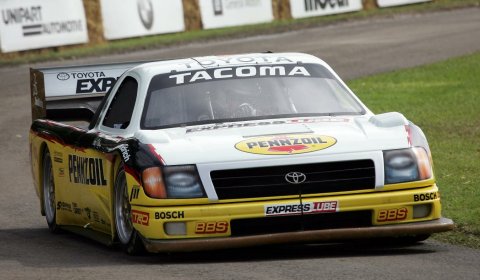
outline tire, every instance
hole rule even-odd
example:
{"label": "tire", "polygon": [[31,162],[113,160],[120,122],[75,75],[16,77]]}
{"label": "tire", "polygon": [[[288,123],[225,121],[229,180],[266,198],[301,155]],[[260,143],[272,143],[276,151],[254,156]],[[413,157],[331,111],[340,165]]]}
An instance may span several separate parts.
{"label": "tire", "polygon": [[45,148],[43,159],[42,170],[43,174],[42,179],[42,187],[43,201],[46,219],[49,230],[53,233],[58,233],[60,230],[56,222],[56,212],[55,189],[54,178],[52,168],[52,163],[50,153],[48,149],[49,148]]}
{"label": "tire", "polygon": [[123,166],[120,167],[116,177],[114,188],[114,206],[113,204],[114,212],[116,233],[119,243],[126,252],[131,255],[138,255],[144,253],[145,249],[142,241],[139,235],[133,227],[131,216],[131,208],[126,181],[125,172]]}

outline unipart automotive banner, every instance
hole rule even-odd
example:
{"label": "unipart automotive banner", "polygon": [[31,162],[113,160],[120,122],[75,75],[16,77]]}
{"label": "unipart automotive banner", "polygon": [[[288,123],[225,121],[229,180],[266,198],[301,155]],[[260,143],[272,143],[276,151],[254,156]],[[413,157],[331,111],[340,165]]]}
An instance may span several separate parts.
{"label": "unipart automotive banner", "polygon": [[424,2],[428,2],[432,0],[377,0],[377,3],[379,7],[386,7],[402,5],[417,3]]}
{"label": "unipart automotive banner", "polygon": [[290,0],[291,12],[293,18],[301,18],[326,15],[357,11],[363,9],[362,0]]}
{"label": "unipart automotive banner", "polygon": [[103,21],[104,35],[106,39],[117,39],[157,34],[185,31],[184,21],[183,8],[182,0],[125,0],[121,1],[115,0],[101,0],[101,9]]}
{"label": "unipart automotive banner", "polygon": [[272,4],[272,0],[199,0],[202,20],[204,29],[216,28],[268,22],[273,20]]}
{"label": "unipart automotive banner", "polygon": [[81,0],[24,0],[20,1],[16,0],[0,0],[1,19],[0,24],[0,44],[2,52],[8,52],[74,44],[88,42],[88,38],[85,14],[83,4]]}

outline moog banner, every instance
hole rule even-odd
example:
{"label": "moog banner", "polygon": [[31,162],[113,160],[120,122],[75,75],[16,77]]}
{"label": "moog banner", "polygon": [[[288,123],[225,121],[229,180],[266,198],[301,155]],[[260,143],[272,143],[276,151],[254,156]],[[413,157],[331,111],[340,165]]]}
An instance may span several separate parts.
{"label": "moog banner", "polygon": [[2,52],[8,52],[74,44],[88,42],[88,38],[85,14],[83,4],[81,0],[71,0],[67,1],[63,0],[0,0],[1,19],[0,24],[0,45]]}
{"label": "moog banner", "polygon": [[326,15],[357,11],[363,9],[362,0],[290,0],[291,12],[293,18],[301,18]]}
{"label": "moog banner", "polygon": [[377,3],[379,7],[386,7],[402,5],[417,3],[424,2],[428,2],[432,0],[377,0]]}
{"label": "moog banner", "polygon": [[150,35],[184,31],[185,27],[184,24],[183,7],[182,0],[125,0],[121,1],[115,0],[101,0],[101,9],[103,21],[104,35],[107,40]]}
{"label": "moog banner", "polygon": [[271,0],[199,0],[202,20],[204,29],[218,28],[223,27],[269,22],[273,20],[272,4]]}

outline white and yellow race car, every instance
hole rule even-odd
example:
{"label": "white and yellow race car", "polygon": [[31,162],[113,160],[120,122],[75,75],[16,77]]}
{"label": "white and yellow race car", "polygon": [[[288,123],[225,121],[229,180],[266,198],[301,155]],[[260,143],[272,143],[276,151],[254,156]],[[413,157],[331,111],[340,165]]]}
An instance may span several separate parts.
{"label": "white and yellow race car", "polygon": [[34,69],[30,71],[33,122],[30,133],[31,162],[35,186],[50,230],[67,229],[109,244],[120,243],[127,252],[191,251],[293,242],[327,242],[361,238],[394,237],[416,241],[423,240],[433,233],[451,230],[454,222],[441,216],[440,196],[434,177],[429,146],[421,130],[399,113],[372,114],[325,62],[311,55],[296,53],[259,53],[238,55],[199,57],[161,61]]}

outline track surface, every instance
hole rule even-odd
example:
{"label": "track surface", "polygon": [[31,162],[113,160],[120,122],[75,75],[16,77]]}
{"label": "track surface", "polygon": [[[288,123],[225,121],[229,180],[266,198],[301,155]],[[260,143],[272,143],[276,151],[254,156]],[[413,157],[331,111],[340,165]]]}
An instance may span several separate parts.
{"label": "track surface", "polygon": [[[130,279],[134,278],[181,279],[308,279],[336,278],[375,279],[480,279],[480,251],[429,241],[413,247],[394,247],[370,246],[361,244],[284,246],[189,254],[157,255],[131,258],[118,250],[111,249],[72,234],[52,235],[48,232],[44,219],[39,213],[39,203],[32,186],[28,157],[28,131],[30,123],[30,108],[28,66],[0,69],[0,157],[2,164],[0,170],[0,279]],[[249,52],[269,50],[276,51],[297,51],[310,53],[323,58],[346,79],[434,62],[480,50],[480,8],[467,9],[416,15],[406,15],[385,19],[378,19],[341,23],[323,27],[275,35],[188,45],[165,49],[73,61],[49,63],[34,66],[78,64],[145,59],[157,59],[198,55]]]}

